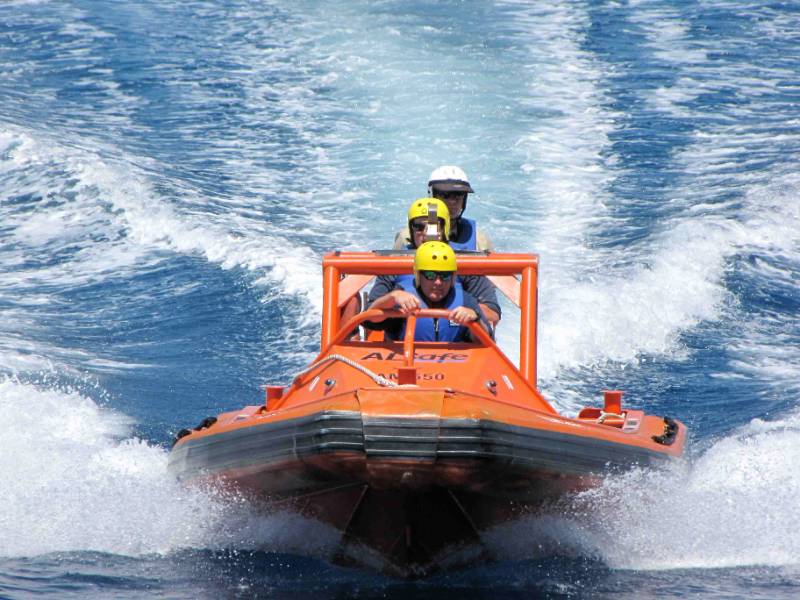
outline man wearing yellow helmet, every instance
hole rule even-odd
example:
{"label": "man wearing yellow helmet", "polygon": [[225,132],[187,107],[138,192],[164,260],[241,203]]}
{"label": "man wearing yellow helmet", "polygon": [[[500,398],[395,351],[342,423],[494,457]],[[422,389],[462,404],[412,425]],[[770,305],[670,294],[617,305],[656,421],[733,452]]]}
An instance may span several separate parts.
{"label": "man wearing yellow helmet", "polygon": [[[418,248],[426,241],[447,241],[450,230],[450,219],[448,207],[443,201],[433,198],[422,198],[414,201],[408,211],[408,242],[403,248],[409,250]],[[497,323],[500,319],[501,311],[494,286],[483,276],[463,276],[458,279],[464,289],[479,302],[484,314],[490,322]],[[372,303],[378,298],[397,288],[408,288],[414,283],[411,275],[378,276],[368,298],[368,302]]]}
{"label": "man wearing yellow helmet", "polygon": [[408,234],[409,243],[406,245],[406,249],[416,249],[426,241],[447,241],[450,231],[450,217],[448,207],[443,201],[433,198],[421,198],[414,201],[407,212]]}
{"label": "man wearing yellow helmet", "polygon": [[[405,315],[414,314],[424,307],[449,310],[448,319],[430,318],[418,318],[414,338],[418,341],[443,341],[454,342],[467,341],[471,339],[467,323],[478,320],[487,330],[491,330],[476,299],[463,289],[456,275],[457,267],[455,253],[447,243],[433,241],[423,243],[415,252],[413,284],[405,283],[400,287],[376,299],[368,308],[398,309]],[[372,323],[365,323],[366,327],[372,329],[384,329],[389,339],[402,339],[405,333],[406,319],[377,319]]]}
{"label": "man wearing yellow helmet", "polygon": [[[429,196],[443,201],[448,207],[451,221],[448,233],[448,243],[456,250],[487,251],[494,251],[490,238],[483,231],[479,229],[475,221],[462,216],[467,204],[467,198],[469,194],[474,192],[464,171],[458,167],[449,165],[437,167],[430,175],[428,182],[428,192]],[[407,234],[403,229],[396,233],[394,247],[398,249],[403,247],[412,241],[412,236]]]}

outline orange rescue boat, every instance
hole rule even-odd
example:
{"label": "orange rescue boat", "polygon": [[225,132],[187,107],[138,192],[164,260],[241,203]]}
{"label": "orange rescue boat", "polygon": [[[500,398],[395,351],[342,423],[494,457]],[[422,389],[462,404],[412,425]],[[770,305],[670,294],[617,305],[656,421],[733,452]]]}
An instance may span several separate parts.
{"label": "orange rescue boat", "polygon": [[[373,565],[395,576],[422,576],[439,568],[485,557],[480,538],[489,528],[536,512],[545,503],[598,484],[602,477],[636,466],[656,465],[683,455],[688,431],[679,421],[621,407],[621,391],[607,391],[603,407],[584,407],[574,419],[558,414],[536,387],[537,285],[538,256],[530,254],[459,254],[459,275],[487,275],[520,309],[520,365],[514,365],[479,324],[470,324],[476,343],[414,342],[415,316],[409,317],[403,342],[384,341],[377,331],[364,340],[353,340],[351,334],[363,321],[380,313],[401,318],[400,312],[367,310],[341,324],[342,308],[377,274],[395,275],[412,272],[413,256],[406,253],[374,252],[336,252],[323,259],[322,350],[314,362],[288,385],[266,385],[266,402],[206,419],[197,429],[180,431],[169,458],[169,470],[183,481],[230,485],[270,509],[293,511],[336,527],[341,533],[337,562]],[[426,310],[417,316],[446,317],[446,311]]]}

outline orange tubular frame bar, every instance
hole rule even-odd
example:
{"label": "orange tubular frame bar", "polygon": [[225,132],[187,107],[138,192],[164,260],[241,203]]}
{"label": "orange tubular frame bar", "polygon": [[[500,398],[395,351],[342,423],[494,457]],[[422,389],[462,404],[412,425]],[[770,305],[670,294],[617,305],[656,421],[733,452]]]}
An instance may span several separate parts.
{"label": "orange tubular frame bar", "polygon": [[[521,276],[519,305],[521,310],[520,327],[520,373],[535,389],[537,373],[537,296],[538,256],[533,254],[494,254],[485,255],[457,255],[458,273],[462,275]],[[411,273],[413,269],[413,255],[391,255],[383,256],[370,252],[337,252],[324,256],[323,261],[323,308],[321,348],[326,350],[336,338],[340,330],[340,307],[345,299],[340,298],[340,280],[348,275],[398,275]]]}

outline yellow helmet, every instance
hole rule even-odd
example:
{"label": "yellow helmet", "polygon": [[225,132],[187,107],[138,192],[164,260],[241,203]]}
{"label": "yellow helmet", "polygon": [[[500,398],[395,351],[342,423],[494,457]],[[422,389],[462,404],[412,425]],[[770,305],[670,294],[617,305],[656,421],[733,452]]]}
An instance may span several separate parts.
{"label": "yellow helmet", "polygon": [[414,268],[415,282],[419,287],[419,271],[425,271],[454,272],[457,270],[456,257],[454,250],[446,243],[442,242],[424,242],[416,251],[414,259]]}
{"label": "yellow helmet", "polygon": [[409,238],[413,244],[414,237],[411,222],[416,219],[422,217],[429,217],[429,212],[434,208],[438,219],[442,219],[444,223],[444,228],[445,240],[449,239],[450,229],[450,218],[449,211],[446,204],[442,200],[435,198],[420,198],[413,202],[408,211],[408,220]]}

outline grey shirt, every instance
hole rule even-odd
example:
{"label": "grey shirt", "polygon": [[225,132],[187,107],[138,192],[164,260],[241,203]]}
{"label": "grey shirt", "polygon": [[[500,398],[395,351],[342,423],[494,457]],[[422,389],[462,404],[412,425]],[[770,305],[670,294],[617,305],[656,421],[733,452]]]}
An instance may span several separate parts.
{"label": "grey shirt", "polygon": [[[485,277],[481,276],[469,276],[465,275],[458,278],[465,292],[471,295],[478,303],[483,304],[495,312],[500,316],[501,312],[494,285]],[[399,287],[395,282],[397,276],[385,275],[377,276],[373,287],[369,294],[368,299],[369,304],[386,294]]]}

